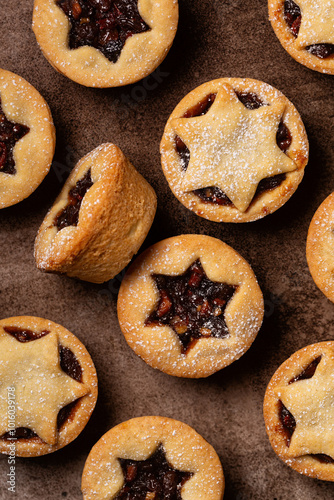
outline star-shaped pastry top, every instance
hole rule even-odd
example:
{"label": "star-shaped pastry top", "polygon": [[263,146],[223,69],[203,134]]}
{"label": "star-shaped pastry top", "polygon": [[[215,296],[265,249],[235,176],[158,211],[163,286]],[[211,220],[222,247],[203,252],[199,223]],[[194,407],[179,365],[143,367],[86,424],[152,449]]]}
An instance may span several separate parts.
{"label": "star-shaped pastry top", "polygon": [[155,309],[146,320],[145,326],[158,326],[167,325],[172,328],[179,338],[181,345],[181,353],[185,354],[194,346],[198,339],[211,337],[220,338],[225,338],[229,336],[229,331],[224,318],[225,309],[237,290],[239,286],[210,280],[206,274],[198,258],[182,275],[176,275],[153,274],[153,278],[159,293],[159,301]]}
{"label": "star-shaped pastry top", "polygon": [[297,3],[301,10],[301,15],[302,15],[300,28],[294,44],[296,48],[303,49],[309,45],[318,44],[334,44],[334,0],[297,0]]}
{"label": "star-shaped pastry top", "polygon": [[288,450],[288,454],[292,457],[296,457],[308,454],[324,454],[334,458],[334,359],[327,354],[324,354],[312,378],[298,381],[285,386],[275,388],[275,392],[278,397],[293,416],[296,423],[296,427],[292,435],[290,444]]}
{"label": "star-shaped pastry top", "polygon": [[126,459],[119,459],[122,469],[124,477],[124,484],[121,490],[115,498],[115,500],[140,499],[154,500],[162,499],[177,500],[181,498],[180,491],[185,482],[191,478],[193,474],[190,472],[176,470],[167,462],[165,451],[161,444],[149,459],[138,461]]}
{"label": "star-shaped pastry top", "polygon": [[276,97],[270,105],[264,105],[257,109],[249,110],[241,103],[233,89],[229,84],[225,83],[220,89],[215,100],[207,114],[198,117],[173,119],[171,123],[173,129],[186,145],[190,151],[190,160],[180,188],[187,192],[213,186],[220,188],[240,211],[245,212],[249,206],[255,194],[258,185],[261,180],[276,175],[292,171],[297,168],[295,164],[278,146],[276,142],[277,131],[286,106],[282,97]]}
{"label": "star-shaped pastry top", "polygon": [[87,394],[89,390],[85,385],[74,380],[63,371],[60,366],[58,335],[53,332],[35,341],[22,343],[9,334],[5,334],[0,337],[0,437],[12,429],[9,425],[8,412],[8,388],[15,388],[15,401],[16,405],[15,428],[28,428],[35,432],[44,442],[50,445],[55,445],[57,441],[57,417],[60,410],[70,403]]}

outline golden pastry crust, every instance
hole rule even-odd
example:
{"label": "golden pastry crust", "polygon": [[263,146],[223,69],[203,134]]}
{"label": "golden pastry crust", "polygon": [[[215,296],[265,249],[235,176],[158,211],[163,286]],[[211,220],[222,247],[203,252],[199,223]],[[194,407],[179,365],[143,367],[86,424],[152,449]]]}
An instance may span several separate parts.
{"label": "golden pastry crust", "polygon": [[[305,30],[299,32],[297,37],[294,36],[285,19],[284,14],[284,0],[268,0],[269,18],[276,35],[284,48],[296,61],[313,70],[323,73],[334,74],[334,57],[332,56],[323,59],[314,55],[305,48],[316,43],[334,44],[334,31],[333,27],[334,13],[334,2],[320,2],[315,5],[314,0],[296,0],[296,4],[301,8],[302,15],[308,18],[305,23]],[[328,13],[330,9],[333,13]]]}
{"label": "golden pastry crust", "polygon": [[[255,276],[249,264],[233,249],[218,239],[201,235],[183,235],[164,240],[152,246],[136,259],[124,277],[118,297],[118,317],[121,329],[130,347],[149,365],[171,375],[192,378],[206,377],[225,367],[241,357],[248,349],[254,340],[262,323],[264,311],[263,298]],[[224,338],[200,338],[189,350],[186,354],[182,354],[180,339],[170,326],[145,326],[145,322],[153,310],[159,298],[159,294],[151,274],[181,275],[198,259],[200,259],[203,268],[210,280],[239,286],[225,309],[224,318],[230,334]]]}
{"label": "golden pastry crust", "polygon": [[178,21],[178,0],[162,0],[155,2],[148,0],[138,0],[138,6],[139,12],[144,20],[150,27],[149,31],[131,36],[126,42],[119,58],[116,63],[111,63],[97,48],[86,46],[71,50],[68,44],[68,36],[70,29],[70,23],[64,12],[56,5],[55,0],[34,0],[33,31],[44,55],[53,67],[61,73],[78,83],[90,87],[117,87],[137,82],[154,71],[165,58],[173,42],[176,33]]}
{"label": "golden pastry crust", "polygon": [[[80,160],[66,182],[60,194],[40,227],[35,244],[35,257],[38,268],[44,271],[65,273],[69,276],[96,283],[102,283],[114,277],[128,264],[145,239],[153,221],[156,209],[156,196],[154,190],[132,165],[117,146],[107,143],[99,146]],[[81,205],[77,226],[69,226],[59,230],[54,224],[56,217],[67,205],[69,192],[75,185],[78,180],[82,179],[89,169],[91,169],[92,186],[85,195]]]}
{"label": "golden pastry crust", "polygon": [[[0,339],[1,351],[6,360],[2,360],[2,374],[0,382],[0,392],[3,396],[8,387],[15,387],[15,396],[14,400],[17,406],[15,421],[18,427],[27,427],[30,420],[30,428],[39,436],[26,439],[15,439],[15,455],[22,457],[33,457],[51,453],[65,446],[77,438],[88,422],[96,404],[98,390],[96,372],[92,359],[83,344],[73,334],[63,327],[51,321],[36,317],[22,316],[4,319],[0,321]],[[81,367],[82,373],[82,382],[74,380],[61,369],[59,358],[59,346],[71,350]],[[5,327],[14,327],[38,333],[45,331],[50,332],[39,339],[21,343],[4,330]],[[63,397],[59,401],[60,406],[54,406],[55,412],[48,412],[49,408],[42,406],[46,399],[45,393],[41,391],[41,387],[48,387],[49,380],[60,380],[58,386],[54,385],[48,390],[56,393],[55,399]],[[60,403],[68,398],[65,405],[78,400],[69,416],[57,431],[57,413],[64,407]],[[0,439],[0,453],[12,454],[12,441]],[[9,426],[7,415],[1,415],[1,436],[14,428]],[[8,373],[13,365],[13,359],[21,369]],[[45,435],[47,440],[42,440],[38,433],[40,428]],[[44,374],[41,366],[46,367]],[[31,362],[33,369],[28,368]],[[36,397],[39,402],[35,403]]]}
{"label": "golden pastry crust", "polygon": [[[176,107],[167,122],[160,146],[163,171],[172,191],[182,204],[202,217],[218,222],[249,222],[259,219],[281,207],[294,193],[302,179],[308,159],[308,142],[306,132],[299,114],[291,102],[279,91],[267,84],[252,79],[224,78],[205,83],[188,94]],[[264,147],[262,156],[256,159],[255,165],[266,164],[266,159],[269,157],[267,178],[282,173],[286,174],[285,180],[276,188],[255,196],[248,206],[244,198],[240,204],[241,209],[235,206],[221,205],[204,202],[196,195],[185,176],[187,172],[183,171],[181,160],[175,146],[176,129],[182,129],[187,135],[187,127],[198,124],[202,135],[197,143],[196,136],[192,145],[195,152],[194,163],[202,152],[196,153],[198,145],[203,141],[202,137],[206,137],[204,144],[205,159],[199,163],[205,167],[202,172],[193,175],[194,181],[201,183],[204,175],[210,175],[211,165],[222,154],[219,150],[210,158],[214,147],[219,147],[219,143],[225,139],[224,130],[231,127],[231,141],[227,138],[224,148],[231,148],[232,152],[225,162],[223,175],[218,162],[218,170],[216,174],[216,181],[221,181],[222,175],[226,176],[224,193],[228,188],[233,187],[236,200],[243,198],[248,190],[254,169],[247,174],[239,175],[244,169],[240,167],[233,172],[236,167],[236,154],[240,156],[240,160],[247,164],[249,158],[262,146],[261,139],[253,140],[254,148],[249,155],[247,143],[236,150],[235,133],[239,134],[237,121],[252,123],[256,113],[259,117],[248,134],[251,140],[256,133],[256,123],[263,128],[263,135],[266,136],[267,123],[274,123],[281,117],[292,136],[292,141],[285,155],[276,144],[276,133],[266,144],[263,140]],[[204,117],[182,118],[186,112],[204,100],[211,94],[217,95],[216,100],[220,99],[219,109],[213,104]],[[255,94],[265,103],[271,105],[250,111],[240,104],[234,91]],[[218,131],[218,141],[215,139],[210,142],[211,135],[206,136],[206,129],[213,131],[220,120],[222,129]],[[277,155],[277,166],[270,165],[270,158]],[[235,179],[241,184],[238,190],[234,188]],[[275,118],[265,117],[267,113],[272,113]],[[190,166],[192,159],[192,155],[190,146]],[[232,169],[232,180],[228,179]]]}
{"label": "golden pastry crust", "polygon": [[0,171],[0,208],[11,206],[21,201],[31,195],[41,183],[49,171],[55,150],[55,131],[50,110],[44,99],[34,87],[21,77],[6,70],[0,69],[0,95],[2,108],[8,120],[29,127],[29,132],[16,143],[13,151],[16,173],[12,175]]}
{"label": "golden pastry crust", "polygon": [[[332,395],[334,356],[334,341],[315,343],[296,352],[277,369],[267,388],[264,401],[264,417],[268,436],[275,453],[288,465],[300,473],[315,478],[334,482],[333,429]],[[289,443],[280,418],[280,400],[295,418],[296,426]],[[310,377],[294,381],[314,361],[321,358],[314,374]],[[314,455],[323,456],[323,461],[318,460]],[[325,463],[326,457],[328,462],[331,458],[333,463]]]}
{"label": "golden pastry crust", "polygon": [[334,245],[334,193],[331,193],[319,207],[312,219],[308,232],[306,251],[307,260],[310,272],[316,284],[329,300],[334,301],[334,257],[333,253]]}
{"label": "golden pastry crust", "polygon": [[167,459],[173,468],[183,471],[192,472],[193,476],[183,485],[181,495],[183,500],[222,500],[224,492],[224,478],[222,466],[215,451],[194,429],[183,423],[173,419],[155,416],[131,419],[118,425],[105,434],[92,449],[87,459],[83,473],[82,484],[82,489],[84,500],[101,500],[107,498],[113,498],[123,486],[124,480],[122,470],[118,458],[137,460],[145,460],[151,456],[161,443],[164,447]]}

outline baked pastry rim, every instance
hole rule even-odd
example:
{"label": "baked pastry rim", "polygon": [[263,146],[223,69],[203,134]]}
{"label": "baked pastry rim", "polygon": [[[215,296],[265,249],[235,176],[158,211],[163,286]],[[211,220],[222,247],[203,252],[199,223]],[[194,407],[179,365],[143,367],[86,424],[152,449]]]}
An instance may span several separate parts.
{"label": "baked pastry rim", "polygon": [[[306,247],[306,254],[308,266],[312,277],[315,283],[328,299],[334,302],[334,260],[333,263],[332,270],[327,268],[327,264],[330,264],[324,255],[323,250],[327,242],[329,234],[332,235],[332,229],[327,227],[330,226],[329,213],[334,213],[334,193],[330,193],[317,209],[311,221],[308,231]],[[322,263],[324,267],[320,267]],[[334,218],[333,220],[333,227],[334,225]],[[333,281],[332,285],[330,281]]]}

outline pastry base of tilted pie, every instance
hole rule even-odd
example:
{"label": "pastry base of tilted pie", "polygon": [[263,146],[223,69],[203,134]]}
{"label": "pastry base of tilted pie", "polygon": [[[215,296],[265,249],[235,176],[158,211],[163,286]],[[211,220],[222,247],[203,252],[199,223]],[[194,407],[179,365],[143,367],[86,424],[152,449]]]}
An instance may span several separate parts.
{"label": "pastry base of tilted pie", "polygon": [[97,49],[87,45],[74,49],[70,48],[68,39],[71,25],[68,18],[54,0],[34,0],[33,29],[38,43],[44,55],[54,68],[77,83],[90,87],[115,87],[130,84],[138,81],[152,73],[165,58],[173,42],[176,33],[178,21],[178,0],[161,0],[155,3],[148,0],[138,0],[138,9],[142,18],[149,28],[147,31],[128,37],[117,61],[113,63]]}
{"label": "pastry base of tilted pie", "polygon": [[264,415],[267,433],[275,453],[288,465],[300,473],[315,478],[334,482],[334,439],[333,422],[334,416],[333,401],[334,341],[329,341],[310,345],[298,351],[294,354],[280,366],[272,378],[266,391],[264,402]]}
{"label": "pastry base of tilted pie", "polygon": [[[262,323],[263,315],[263,297],[255,276],[249,264],[233,249],[218,239],[201,235],[184,235],[167,239],[152,246],[136,259],[127,272],[122,282],[118,298],[118,317],[121,329],[129,346],[149,365],[173,376],[195,378],[206,377],[225,367],[242,356],[248,349],[254,340]],[[185,298],[180,307],[179,299],[172,296],[173,279],[179,280],[183,275],[186,283],[180,285],[176,294]],[[164,275],[165,284],[159,288],[155,279],[155,275]],[[158,320],[152,320],[152,314],[157,314]],[[190,304],[190,308],[182,308],[185,303]],[[165,315],[160,313],[166,312],[166,304],[169,311]],[[216,287],[216,292],[212,293],[212,287]]]}
{"label": "pastry base of tilted pie", "polygon": [[333,231],[334,227],[334,192],[325,199],[316,212],[311,222],[308,233],[307,242],[307,247],[306,252],[308,265],[312,276],[316,284],[329,300],[334,301],[334,235]]}
{"label": "pastry base of tilted pie", "polygon": [[277,210],[292,196],[302,179],[308,158],[308,142],[304,126],[297,110],[283,94],[269,85],[257,80],[233,78],[224,78],[205,83],[188,94],[176,107],[167,122],[160,147],[163,172],[174,194],[183,205],[200,216],[218,222],[250,222],[261,218]]}
{"label": "pastry base of tilted pie", "polygon": [[296,12],[296,6],[302,19],[294,19],[299,17],[297,13],[291,19],[292,26],[290,28],[285,12],[285,8],[290,4],[284,0],[268,0],[269,14],[269,18],[276,35],[284,49],[298,62],[311,69],[323,73],[334,74],[334,50],[332,50],[332,55],[325,57],[319,57],[316,55],[317,50],[311,50],[318,46],[327,46],[334,45],[334,2],[331,0],[329,2],[310,0],[299,0],[291,1],[292,7],[292,11]]}
{"label": "pastry base of tilted pie", "polygon": [[93,361],[83,344],[68,330],[57,324],[42,318],[23,316],[2,319],[0,325],[0,452],[21,457],[35,457],[53,452],[69,444],[79,435],[86,425],[94,409],[97,398],[97,377]]}
{"label": "pastry base of tilted pie", "polygon": [[[121,462],[128,463],[132,473],[128,483],[130,489],[136,480],[134,470],[139,462],[149,460],[160,447],[169,467],[175,470],[176,474],[172,474],[172,479],[179,475],[181,482],[181,496],[168,496],[168,498],[183,498],[189,500],[222,500],[224,492],[224,477],[222,467],[218,456],[212,446],[203,439],[194,429],[183,423],[173,419],[154,416],[131,419],[114,427],[102,437],[92,449],[85,464],[82,481],[82,489],[84,500],[101,500],[107,498],[131,498],[121,496],[124,483],[124,475],[122,469]],[[152,488],[148,490],[146,498],[154,498]],[[137,469],[137,475],[140,474],[140,465]],[[140,485],[145,484],[145,479]]]}
{"label": "pastry base of tilted pie", "polygon": [[[35,244],[35,257],[38,268],[44,271],[64,273],[69,276],[96,283],[102,283],[112,278],[124,268],[138,250],[146,237],[153,221],[156,209],[156,196],[154,190],[132,165],[117,146],[109,143],[101,145],[81,159],[66,182],[60,194],[40,227]],[[56,221],[59,216],[69,205],[69,195],[90,171],[92,185],[83,196],[78,214],[77,225],[71,225],[58,229]]]}
{"label": "pastry base of tilted pie", "polygon": [[[34,87],[21,77],[6,70],[0,69],[0,91],[1,107],[8,121],[28,127],[29,131],[16,143],[13,149],[13,156],[15,164],[15,174],[3,173],[0,168],[0,208],[9,207],[23,200],[32,194],[41,183],[49,171],[55,148],[55,131],[50,110],[44,99]],[[1,157],[4,151],[0,145]]]}

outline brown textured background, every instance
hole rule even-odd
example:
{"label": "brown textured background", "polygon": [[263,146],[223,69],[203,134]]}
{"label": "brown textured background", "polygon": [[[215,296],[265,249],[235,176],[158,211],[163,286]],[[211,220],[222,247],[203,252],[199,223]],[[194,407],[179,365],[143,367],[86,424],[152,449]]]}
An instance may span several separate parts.
{"label": "brown textured background", "polygon": [[[296,350],[308,344],[334,338],[334,307],[315,286],[308,271],[305,256],[305,241],[309,223],[318,205],[333,189],[334,77],[319,74],[303,67],[292,59],[279,44],[267,19],[266,0],[180,0],[180,21],[178,33],[172,50],[156,75],[157,87],[147,91],[143,82],[125,88],[105,90],[84,88],[56,73],[40,52],[31,29],[32,1],[0,0],[0,66],[24,77],[40,91],[51,107],[57,131],[57,146],[54,167],[39,189],[27,200],[0,213],[1,263],[0,301],[2,318],[18,315],[34,315],[48,318],[65,326],[84,342],[93,358],[98,372],[100,394],[96,410],[86,429],[76,441],[57,453],[36,459],[18,459],[17,464],[17,495],[9,493],[5,484],[8,467],[6,457],[0,457],[0,499],[81,499],[80,480],[85,459],[94,443],[112,426],[129,418],[148,414],[170,416],[190,424],[215,447],[223,463],[226,479],[225,500],[328,500],[334,498],[334,484],[318,481],[301,476],[283,464],[272,451],[265,432],[262,414],[262,402],[266,386],[277,367]],[[121,277],[99,286],[59,276],[45,275],[34,268],[33,243],[38,227],[72,167],[79,158],[104,141],[116,142],[158,193],[159,206],[154,225],[144,246],[176,234],[199,233],[219,237],[239,251],[253,266],[266,299],[266,318],[257,340],[242,360],[205,380],[185,380],[173,378],[150,368],[128,348],[119,329],[116,313],[117,292]],[[310,139],[310,160],[304,180],[291,200],[277,212],[258,222],[240,225],[218,224],[201,219],[183,207],[173,196],[162,174],[159,156],[159,143],[166,120],[177,103],[187,92],[207,80],[228,76],[257,78],[275,86],[290,98],[302,115]]]}

